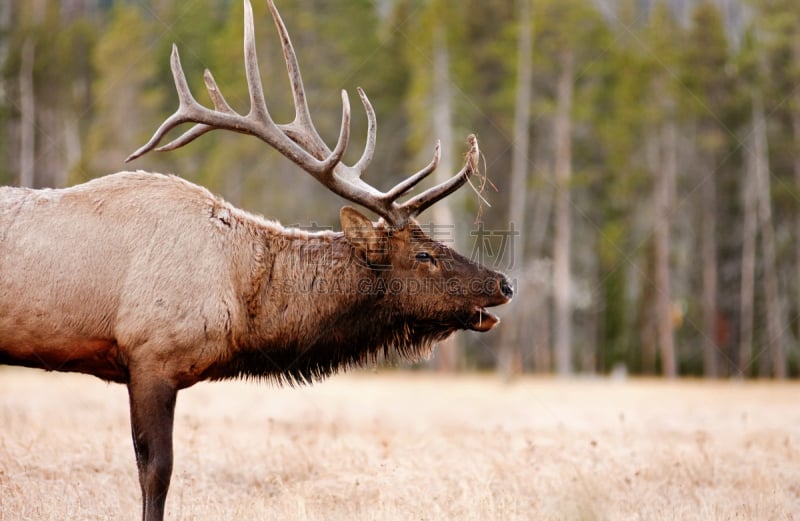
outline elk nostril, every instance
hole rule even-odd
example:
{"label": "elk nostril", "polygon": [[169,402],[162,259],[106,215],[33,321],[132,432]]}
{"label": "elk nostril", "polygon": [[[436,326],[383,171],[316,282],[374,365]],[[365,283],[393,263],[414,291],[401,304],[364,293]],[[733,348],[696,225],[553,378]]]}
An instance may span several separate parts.
{"label": "elk nostril", "polygon": [[503,295],[509,299],[513,297],[514,292],[513,288],[506,277],[502,276],[500,280],[500,289]]}

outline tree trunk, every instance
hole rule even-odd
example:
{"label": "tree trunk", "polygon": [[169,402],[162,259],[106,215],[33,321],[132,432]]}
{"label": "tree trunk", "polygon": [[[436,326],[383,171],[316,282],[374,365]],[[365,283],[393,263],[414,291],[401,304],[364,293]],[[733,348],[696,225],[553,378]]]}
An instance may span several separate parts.
{"label": "tree trunk", "polygon": [[535,260],[525,266],[525,283],[522,294],[526,295],[526,304],[530,301],[530,308],[535,310],[525,324],[531,343],[532,351],[531,355],[533,370],[542,373],[552,373],[551,324],[548,305],[552,276],[552,263],[548,260]]}
{"label": "tree trunk", "polygon": [[[800,191],[800,90],[795,89],[791,107],[793,131],[794,138],[793,165],[796,190]],[[795,224],[796,231],[795,242],[795,253],[796,257],[795,276],[795,296],[797,309],[800,310],[800,207],[796,209]],[[800,68],[800,34],[794,38],[792,48],[792,58],[795,69]],[[797,337],[800,338],[800,328],[796,332]]]}
{"label": "tree trunk", "polygon": [[654,188],[657,216],[655,226],[655,286],[657,334],[662,366],[662,374],[670,379],[676,377],[677,373],[671,309],[670,268],[669,256],[671,247],[671,224],[672,204],[677,166],[677,130],[673,115],[669,113],[662,129],[661,144],[661,162]]}
{"label": "tree trunk", "polygon": [[755,156],[755,130],[754,125],[751,129],[752,148],[747,148],[745,171],[742,189],[743,209],[742,246],[740,299],[739,306],[740,310],[738,368],[738,376],[747,377],[751,370],[753,351],[754,302],[755,284],[756,250],[756,243],[758,231],[758,206]]}
{"label": "tree trunk", "polygon": [[554,209],[553,282],[554,314],[554,346],[556,353],[556,367],[558,375],[568,375],[572,373],[571,322],[572,315],[571,294],[571,196],[570,192],[571,172],[571,117],[573,97],[574,63],[574,50],[567,48],[560,52],[561,71],[559,75],[557,89],[557,103],[554,129],[555,163],[555,177],[556,189]]}
{"label": "tree trunk", "polygon": [[[793,114],[793,129],[795,145],[793,163],[796,190],[800,193],[800,93],[796,93],[797,105]],[[796,257],[795,276],[795,281],[796,285],[795,290],[796,305],[798,310],[800,310],[800,208],[796,209],[795,224],[796,231],[795,242],[795,253]],[[800,49],[798,49],[796,63],[800,64]],[[800,338],[800,328],[796,333],[797,337]],[[800,38],[798,38],[797,46],[800,47]]]}
{"label": "tree trunk", "polygon": [[716,341],[717,308],[717,289],[718,273],[716,227],[716,211],[717,205],[716,180],[712,162],[707,154],[704,172],[709,177],[701,186],[702,207],[701,212],[702,270],[703,348],[703,366],[705,378],[716,378],[718,374],[718,349]]}
{"label": "tree trunk", "polygon": [[780,379],[787,378],[787,365],[785,343],[785,324],[780,296],[776,266],[775,239],[771,211],[771,196],[767,136],[763,102],[760,93],[755,93],[753,103],[754,149],[755,172],[757,184],[758,216],[764,262],[764,286],[766,302],[767,334],[773,376]]}
{"label": "tree trunk", "polygon": [[76,114],[65,111],[61,111],[63,133],[64,151],[64,164],[56,170],[56,182],[55,186],[62,187],[69,185],[71,170],[77,165],[81,158],[82,145],[81,142],[81,134],[79,126],[79,119]]}
{"label": "tree trunk", "polygon": [[550,168],[541,168],[536,170],[538,170],[544,178],[544,182],[537,186],[533,208],[533,214],[526,224],[530,228],[530,232],[526,235],[530,242],[530,246],[528,250],[534,258],[541,255],[544,250],[550,227],[550,222],[554,197],[553,182],[550,178]]}
{"label": "tree trunk", "polygon": [[[12,24],[12,2],[2,2],[0,5],[0,34],[8,35]],[[10,38],[6,37],[0,39],[0,67],[5,68],[9,52]],[[0,85],[0,93],[5,86],[6,85]]]}
{"label": "tree trunk", "polygon": [[[518,4],[520,25],[518,39],[518,63],[514,119],[509,211],[509,223],[519,234],[509,239],[514,241],[511,271],[512,280],[516,289],[520,288],[524,273],[525,223],[525,213],[527,198],[527,183],[529,164],[530,121],[532,86],[532,32],[530,0],[519,0]],[[522,350],[531,344],[520,334],[530,311],[524,306],[516,306],[513,319],[504,330],[498,364],[501,373],[507,380],[522,370]]]}
{"label": "tree trunk", "polygon": [[[433,134],[438,136],[442,144],[442,153],[439,165],[434,174],[436,183],[445,182],[453,173],[453,155],[452,151],[454,143],[452,121],[452,101],[450,89],[450,61],[445,30],[441,24],[436,26],[433,41],[433,81],[432,85],[433,107]],[[453,214],[449,200],[443,200],[432,207],[433,219],[436,227],[431,230],[433,239],[448,243],[455,248],[456,235]],[[454,335],[439,343],[434,361],[437,370],[452,372],[462,365],[463,351],[458,336]]]}
{"label": "tree trunk", "polygon": [[35,157],[35,130],[36,112],[33,71],[35,59],[35,42],[31,36],[23,42],[21,51],[19,77],[20,103],[20,147],[19,166],[20,170],[19,179],[20,186],[29,187],[34,187]]}
{"label": "tree trunk", "polygon": [[[659,204],[659,183],[664,181],[663,176],[664,163],[663,154],[663,128],[658,124],[654,124],[644,143],[646,163],[654,177],[653,190],[653,200],[647,203],[648,212],[651,206],[655,206],[656,211],[653,215],[653,248],[646,251],[641,267],[637,267],[637,271],[641,274],[641,292],[638,309],[638,327],[641,361],[641,374],[652,375],[656,374],[658,343],[658,297],[656,283],[656,270],[657,266],[656,251],[657,231],[661,217],[661,208]],[[657,98],[663,97],[663,89],[659,81],[654,86]]]}

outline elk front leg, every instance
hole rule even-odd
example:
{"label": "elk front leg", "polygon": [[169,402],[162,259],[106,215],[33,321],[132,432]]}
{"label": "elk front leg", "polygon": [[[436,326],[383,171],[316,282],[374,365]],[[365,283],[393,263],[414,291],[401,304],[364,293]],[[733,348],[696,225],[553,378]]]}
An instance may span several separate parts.
{"label": "elk front leg", "polygon": [[138,379],[133,374],[128,385],[133,443],[135,451],[143,502],[142,513],[142,521],[163,521],[164,507],[172,470],[173,455],[172,435],[175,403],[177,392],[173,385],[163,380],[150,378]]}

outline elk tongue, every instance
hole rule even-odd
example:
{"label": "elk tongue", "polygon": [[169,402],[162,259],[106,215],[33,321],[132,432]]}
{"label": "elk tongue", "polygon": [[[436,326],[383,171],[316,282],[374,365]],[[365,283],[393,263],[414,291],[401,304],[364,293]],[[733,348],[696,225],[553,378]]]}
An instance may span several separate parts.
{"label": "elk tongue", "polygon": [[486,311],[484,308],[477,308],[470,321],[469,325],[469,329],[480,332],[487,332],[500,322],[500,319],[495,315]]}

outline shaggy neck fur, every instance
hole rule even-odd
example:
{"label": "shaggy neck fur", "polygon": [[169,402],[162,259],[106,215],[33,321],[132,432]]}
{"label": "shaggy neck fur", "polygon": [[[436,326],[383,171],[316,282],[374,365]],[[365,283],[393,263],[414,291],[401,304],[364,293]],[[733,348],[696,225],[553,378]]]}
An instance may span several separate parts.
{"label": "shaggy neck fur", "polygon": [[341,233],[309,234],[294,230],[281,230],[277,233],[267,232],[263,238],[264,253],[258,264],[262,271],[256,275],[256,292],[247,299],[249,331],[242,337],[248,339],[238,346],[235,354],[213,378],[249,377],[273,379],[281,383],[306,383],[322,379],[344,368],[363,365],[389,355],[391,349],[404,358],[416,360],[429,354],[432,344],[449,336],[456,328],[440,323],[425,323],[399,312],[389,296],[380,290],[384,272],[368,267]]}

